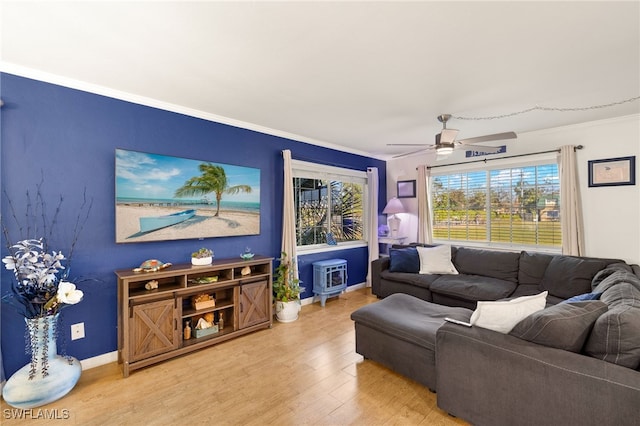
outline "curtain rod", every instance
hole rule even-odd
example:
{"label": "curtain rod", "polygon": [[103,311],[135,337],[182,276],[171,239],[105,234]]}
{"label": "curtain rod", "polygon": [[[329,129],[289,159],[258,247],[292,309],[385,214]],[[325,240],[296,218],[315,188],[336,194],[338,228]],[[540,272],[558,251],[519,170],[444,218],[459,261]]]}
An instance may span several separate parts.
{"label": "curtain rod", "polygon": [[[560,149],[556,149],[554,150],[550,150],[546,151],[515,155],[499,157],[495,158],[486,158],[479,160],[446,164],[431,166],[427,166],[427,169],[431,169],[433,168],[450,166],[468,164],[482,162],[486,163],[488,161],[505,159],[521,157],[535,155],[550,153],[556,152],[560,152]],[[585,147],[582,145],[574,146],[574,151],[582,149]]]}

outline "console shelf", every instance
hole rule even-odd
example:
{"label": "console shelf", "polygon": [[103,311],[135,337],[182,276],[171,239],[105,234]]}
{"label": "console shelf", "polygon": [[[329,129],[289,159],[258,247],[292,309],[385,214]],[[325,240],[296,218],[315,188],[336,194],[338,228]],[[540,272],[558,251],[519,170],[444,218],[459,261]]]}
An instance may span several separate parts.
{"label": "console shelf", "polygon": [[[123,269],[115,271],[118,281],[118,361],[122,366],[123,377],[127,377],[131,371],[200,349],[258,330],[272,327],[272,257],[256,256],[250,260],[220,259],[207,266],[193,266],[189,264],[175,265],[157,272],[135,272],[131,269]],[[196,338],[192,330],[192,337],[186,340],[183,330],[187,321],[195,328],[197,320],[206,316],[218,326],[222,315],[224,326],[215,333]],[[215,300],[215,305],[195,310],[191,297],[206,294]],[[157,288],[148,291],[144,286],[151,280],[157,281]]]}

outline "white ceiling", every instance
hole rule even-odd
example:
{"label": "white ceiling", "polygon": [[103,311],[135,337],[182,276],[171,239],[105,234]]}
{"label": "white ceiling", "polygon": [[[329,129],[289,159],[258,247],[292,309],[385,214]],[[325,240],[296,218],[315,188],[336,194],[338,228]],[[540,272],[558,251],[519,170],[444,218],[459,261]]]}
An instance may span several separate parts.
{"label": "white ceiling", "polygon": [[[472,118],[507,114],[536,106],[579,107],[606,104],[640,96],[640,2],[477,2],[261,2],[38,2],[6,0],[2,2],[2,70],[28,76],[46,76],[52,81],[71,81],[115,91],[197,115],[278,134],[383,158],[408,150],[387,143],[432,143],[441,126],[436,117],[443,112]],[[448,127],[459,129],[459,139],[507,131],[523,132],[640,112],[640,100],[616,106],[579,112],[555,112],[535,111],[504,119],[467,121],[453,118]]]}

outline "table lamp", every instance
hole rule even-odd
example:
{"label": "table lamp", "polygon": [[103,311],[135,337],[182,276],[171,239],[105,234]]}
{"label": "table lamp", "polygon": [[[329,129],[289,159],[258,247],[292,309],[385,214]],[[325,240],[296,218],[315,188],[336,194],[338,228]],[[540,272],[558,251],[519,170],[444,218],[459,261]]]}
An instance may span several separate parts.
{"label": "table lamp", "polygon": [[401,202],[398,198],[394,197],[389,200],[382,213],[387,215],[391,214],[392,216],[388,217],[387,221],[390,231],[390,238],[397,238],[401,219],[396,216],[397,213],[404,213],[405,209]]}

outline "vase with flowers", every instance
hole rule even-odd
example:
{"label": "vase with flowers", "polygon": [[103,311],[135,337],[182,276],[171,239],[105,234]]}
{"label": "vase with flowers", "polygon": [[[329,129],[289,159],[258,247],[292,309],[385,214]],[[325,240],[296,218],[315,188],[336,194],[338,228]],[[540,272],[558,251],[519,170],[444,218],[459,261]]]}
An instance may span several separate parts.
{"label": "vase with flowers", "polygon": [[48,252],[42,239],[27,239],[10,246],[10,255],[2,259],[6,269],[13,271],[15,279],[10,292],[3,296],[2,300],[12,305],[24,316],[28,334],[28,347],[31,357],[31,362],[13,374],[6,383],[2,391],[4,400],[13,407],[27,409],[43,405],[56,400],[67,394],[76,385],[81,373],[80,361],[72,357],[58,355],[56,342],[59,317],[60,312],[63,308],[81,302],[84,293],[68,280],[68,272],[63,265],[66,257],[60,252],[53,251]]}

